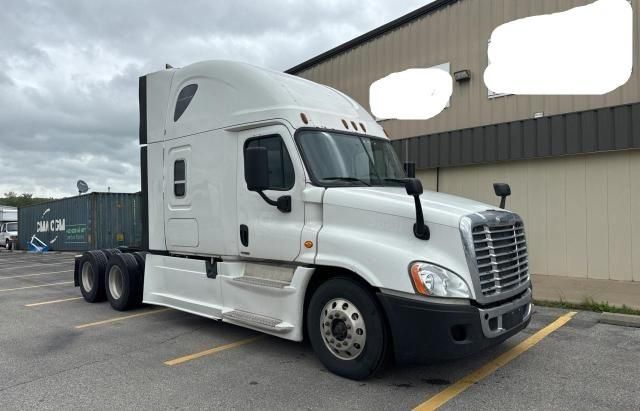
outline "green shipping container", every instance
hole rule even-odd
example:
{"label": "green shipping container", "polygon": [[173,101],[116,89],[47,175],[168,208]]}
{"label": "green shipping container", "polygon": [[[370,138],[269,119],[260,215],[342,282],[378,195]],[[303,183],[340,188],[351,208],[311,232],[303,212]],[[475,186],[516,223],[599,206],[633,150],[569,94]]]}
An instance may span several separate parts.
{"label": "green shipping container", "polygon": [[96,193],[87,194],[18,208],[18,245],[20,249],[28,249],[28,244],[34,235],[53,251],[81,251],[95,249],[114,248],[120,246],[140,247],[142,243],[141,202],[141,194],[109,193]]}

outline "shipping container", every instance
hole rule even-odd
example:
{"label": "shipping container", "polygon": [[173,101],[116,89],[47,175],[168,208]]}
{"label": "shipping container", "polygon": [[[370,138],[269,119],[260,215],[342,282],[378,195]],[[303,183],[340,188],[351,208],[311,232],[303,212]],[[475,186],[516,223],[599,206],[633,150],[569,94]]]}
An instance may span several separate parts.
{"label": "shipping container", "polygon": [[120,246],[140,247],[142,245],[141,200],[140,193],[129,194],[123,193],[92,193],[18,208],[18,247],[25,250],[33,235],[49,246],[49,250],[62,251],[81,251],[95,249],[113,248]]}

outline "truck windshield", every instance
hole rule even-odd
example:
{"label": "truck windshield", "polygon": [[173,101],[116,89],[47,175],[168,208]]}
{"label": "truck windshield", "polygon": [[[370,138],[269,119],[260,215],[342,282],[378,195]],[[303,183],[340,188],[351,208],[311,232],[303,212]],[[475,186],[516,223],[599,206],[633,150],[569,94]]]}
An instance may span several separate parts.
{"label": "truck windshield", "polygon": [[396,186],[403,185],[405,174],[396,155],[389,141],[382,138],[317,130],[304,130],[297,135],[296,140],[303,157],[305,164],[314,184],[324,186],[348,186],[352,185],[369,186]]}
{"label": "truck windshield", "polygon": [[16,231],[18,230],[17,223],[11,223],[7,224],[7,231],[12,232],[12,231]]}

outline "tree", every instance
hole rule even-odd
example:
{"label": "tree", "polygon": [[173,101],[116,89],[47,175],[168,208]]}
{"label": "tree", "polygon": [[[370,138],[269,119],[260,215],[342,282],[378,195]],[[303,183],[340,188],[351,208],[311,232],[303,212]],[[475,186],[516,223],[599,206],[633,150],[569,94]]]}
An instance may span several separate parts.
{"label": "tree", "polygon": [[21,207],[36,204],[54,199],[52,198],[48,198],[34,197],[32,193],[26,193],[18,194],[12,191],[10,192],[4,193],[4,198],[0,198],[0,205],[10,206],[15,207]]}

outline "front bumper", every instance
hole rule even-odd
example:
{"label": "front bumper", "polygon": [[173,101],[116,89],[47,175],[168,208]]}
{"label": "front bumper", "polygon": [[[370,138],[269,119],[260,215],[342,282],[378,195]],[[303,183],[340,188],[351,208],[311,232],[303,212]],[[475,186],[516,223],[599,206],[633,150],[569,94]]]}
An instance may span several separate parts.
{"label": "front bumper", "polygon": [[504,304],[490,307],[478,307],[471,305],[446,304],[428,301],[412,299],[379,292],[378,296],[385,310],[391,331],[396,362],[401,364],[414,363],[429,363],[444,360],[450,360],[470,355],[500,343],[522,330],[529,324],[533,306],[531,288]]}

